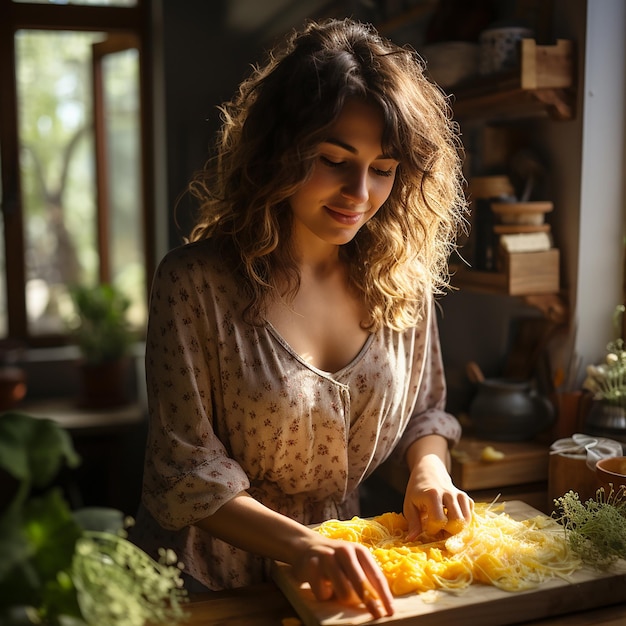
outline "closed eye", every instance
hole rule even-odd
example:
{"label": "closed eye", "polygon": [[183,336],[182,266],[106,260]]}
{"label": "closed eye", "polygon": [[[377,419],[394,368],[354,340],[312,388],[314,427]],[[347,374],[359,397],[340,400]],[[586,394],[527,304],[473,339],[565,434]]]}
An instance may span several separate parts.
{"label": "closed eye", "polygon": [[334,161],[324,156],[320,156],[320,159],[322,163],[329,167],[338,167],[344,164],[346,162],[344,161]]}
{"label": "closed eye", "polygon": [[391,177],[394,173],[394,168],[390,168],[387,170],[383,170],[376,168],[372,168],[376,175],[386,177]]}
{"label": "closed eye", "polygon": [[[328,167],[335,168],[345,165],[346,161],[335,161],[329,158],[324,156],[320,156],[321,162]],[[395,169],[394,167],[385,170],[375,167],[371,167],[372,171],[378,176],[387,177],[393,176]]]}

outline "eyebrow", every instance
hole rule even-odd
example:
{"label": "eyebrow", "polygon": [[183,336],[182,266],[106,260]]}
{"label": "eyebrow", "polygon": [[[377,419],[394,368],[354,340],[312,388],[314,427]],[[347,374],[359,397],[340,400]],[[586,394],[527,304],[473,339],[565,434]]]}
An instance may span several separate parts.
{"label": "eyebrow", "polygon": [[[336,138],[331,137],[323,141],[337,146],[353,154],[357,154],[357,149],[353,146],[342,141]],[[393,156],[389,155],[382,154],[377,156],[377,160],[396,160]]]}

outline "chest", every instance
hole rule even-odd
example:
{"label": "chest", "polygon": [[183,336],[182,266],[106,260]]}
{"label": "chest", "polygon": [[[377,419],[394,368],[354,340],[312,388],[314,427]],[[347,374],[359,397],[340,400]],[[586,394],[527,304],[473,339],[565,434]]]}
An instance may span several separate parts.
{"label": "chest", "polygon": [[267,314],[268,320],[297,354],[310,365],[323,371],[336,372],[343,368],[355,359],[371,334],[361,325],[366,316],[366,310],[361,301],[341,285],[334,288],[301,290],[290,303],[277,303],[271,306]]}

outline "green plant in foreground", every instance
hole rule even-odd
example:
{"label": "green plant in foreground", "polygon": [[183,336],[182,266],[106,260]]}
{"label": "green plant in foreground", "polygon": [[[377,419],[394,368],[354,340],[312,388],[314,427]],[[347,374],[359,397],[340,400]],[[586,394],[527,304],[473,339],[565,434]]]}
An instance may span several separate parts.
{"label": "green plant in foreground", "polygon": [[158,564],[144,552],[121,536],[103,532],[85,531],[82,536],[78,539],[72,565],[72,578],[78,592],[77,597],[82,616],[88,624],[103,626],[142,626],[147,620],[152,624],[174,624],[183,616],[179,601],[184,597],[176,555],[170,550],[162,550],[162,559]]}
{"label": "green plant in foreground", "polygon": [[77,467],[80,461],[68,434],[53,422],[17,413],[6,413],[0,416],[0,504],[0,625],[7,626],[28,623],[44,624],[48,626],[142,626],[146,623],[174,625],[184,617],[182,602],[186,599],[176,555],[170,550],[164,551],[158,563],[125,538],[125,531],[107,532],[84,529],[66,502],[60,489],[50,486],[62,467]]}
{"label": "green plant in foreground", "polygon": [[563,526],[571,548],[581,559],[586,564],[598,569],[607,569],[619,559],[626,559],[626,490],[621,486],[617,492],[612,489],[607,495],[603,487],[596,492],[596,498],[591,498],[582,503],[577,493],[570,491],[554,501],[556,508],[554,515]]}

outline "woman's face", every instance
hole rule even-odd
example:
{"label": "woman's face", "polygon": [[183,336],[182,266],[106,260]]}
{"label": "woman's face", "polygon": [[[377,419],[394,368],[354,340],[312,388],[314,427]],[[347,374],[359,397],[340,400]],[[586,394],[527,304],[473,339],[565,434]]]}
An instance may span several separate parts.
{"label": "woman's face", "polygon": [[329,130],[327,138],[318,145],[318,152],[311,177],[289,200],[294,218],[294,237],[299,249],[307,245],[329,244],[335,247],[351,241],[358,231],[379,209],[388,197],[393,187],[398,161],[382,152],[383,113],[374,105],[355,99],[348,99],[336,121]]}

